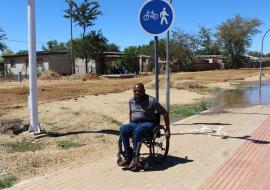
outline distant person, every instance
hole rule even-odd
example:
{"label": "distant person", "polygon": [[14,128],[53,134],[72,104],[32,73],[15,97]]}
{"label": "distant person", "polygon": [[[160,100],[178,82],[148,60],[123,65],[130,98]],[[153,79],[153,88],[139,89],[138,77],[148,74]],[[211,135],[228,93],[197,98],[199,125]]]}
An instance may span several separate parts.
{"label": "distant person", "polygon": [[[138,158],[134,157],[136,149],[138,144],[142,139],[144,133],[148,134],[153,132],[154,127],[159,124],[156,118],[156,112],[163,115],[166,127],[166,135],[170,136],[170,131],[169,116],[167,112],[157,100],[157,99],[149,95],[145,94],[145,89],[143,83],[138,83],[134,85],[133,91],[134,95],[129,101],[130,117],[130,123],[120,127],[120,137],[122,141],[124,148],[124,159],[120,160],[119,165],[122,166],[128,166],[129,169],[136,167],[138,163]],[[129,138],[133,136],[133,150],[130,146],[130,142]]]}

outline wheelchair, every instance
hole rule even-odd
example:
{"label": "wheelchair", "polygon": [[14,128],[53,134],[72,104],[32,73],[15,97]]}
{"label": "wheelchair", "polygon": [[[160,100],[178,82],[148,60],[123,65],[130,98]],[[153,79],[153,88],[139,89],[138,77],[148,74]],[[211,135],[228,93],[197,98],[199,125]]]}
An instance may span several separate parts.
{"label": "wheelchair", "polygon": [[[166,131],[164,126],[159,124],[158,125],[154,127],[152,134],[144,134],[142,141],[138,143],[136,151],[134,156],[138,158],[139,161],[137,166],[134,170],[139,169],[137,168],[142,168],[145,170],[149,170],[152,163],[157,164],[162,164],[166,158],[168,154],[170,142],[169,144],[169,138],[170,137],[166,136]],[[124,149],[121,137],[119,137],[118,143],[117,164],[119,165],[120,160],[124,158],[123,153],[124,153]],[[130,141],[131,146],[133,140],[131,136]]]}

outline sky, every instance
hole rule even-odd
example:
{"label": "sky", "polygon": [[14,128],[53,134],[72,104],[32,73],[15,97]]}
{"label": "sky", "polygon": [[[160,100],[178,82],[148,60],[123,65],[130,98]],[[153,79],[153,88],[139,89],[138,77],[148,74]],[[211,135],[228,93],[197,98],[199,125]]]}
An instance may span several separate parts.
{"label": "sky", "polygon": [[[261,51],[261,44],[263,35],[270,27],[270,15],[269,10],[270,4],[270,0],[179,0],[173,0],[173,4],[175,15],[175,19],[171,29],[180,28],[189,33],[196,34],[201,26],[212,28],[213,33],[217,26],[228,19],[233,17],[237,14],[246,18],[259,18],[263,23],[259,29],[261,32],[253,37],[253,42],[249,50],[254,51]],[[141,8],[145,1],[143,0],[96,0],[100,3],[100,8],[104,15],[98,17],[93,27],[88,30],[101,30],[110,43],[114,43],[118,45],[122,51],[127,46],[148,44],[154,37],[145,33],[140,26],[138,16]],[[67,7],[65,0],[35,0],[36,4],[36,29],[37,51],[41,50],[41,46],[46,44],[49,40],[56,40],[59,42],[67,42],[70,38],[70,24],[69,20],[63,17],[64,11]],[[7,39],[3,42],[14,52],[21,50],[26,50],[28,46],[27,43],[27,0],[0,0],[1,4],[0,19],[0,26],[5,32]],[[264,53],[270,52],[270,31],[264,41]],[[74,37],[79,37],[82,32],[81,27],[73,26]],[[83,0],[74,0],[79,3]],[[161,35],[160,38],[165,37]]]}

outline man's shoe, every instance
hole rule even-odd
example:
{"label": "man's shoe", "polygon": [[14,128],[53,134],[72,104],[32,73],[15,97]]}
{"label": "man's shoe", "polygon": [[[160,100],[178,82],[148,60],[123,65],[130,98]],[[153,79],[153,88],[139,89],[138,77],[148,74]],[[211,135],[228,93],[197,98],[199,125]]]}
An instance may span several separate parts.
{"label": "man's shoe", "polygon": [[127,159],[120,158],[117,162],[119,166],[126,166],[130,164],[131,160],[131,158],[125,158]]}
{"label": "man's shoe", "polygon": [[138,157],[134,157],[130,163],[128,167],[128,169],[133,169],[137,167],[138,163]]}

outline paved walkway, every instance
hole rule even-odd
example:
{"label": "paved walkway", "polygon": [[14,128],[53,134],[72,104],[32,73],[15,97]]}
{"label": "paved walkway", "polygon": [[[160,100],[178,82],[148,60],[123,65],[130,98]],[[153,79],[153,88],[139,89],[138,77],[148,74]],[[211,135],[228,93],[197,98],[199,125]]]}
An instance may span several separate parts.
{"label": "paved walkway", "polygon": [[201,189],[219,189],[241,190],[257,190],[261,189],[268,190],[270,189],[270,132],[270,117],[268,117],[263,123],[252,135],[252,139],[243,143],[240,147],[209,179]]}
{"label": "paved walkway", "polygon": [[87,189],[91,190],[124,189],[138,189],[142,190],[155,189],[186,190],[205,189],[209,189],[213,190],[218,189],[251,189],[262,190],[270,189],[270,168],[269,164],[270,154],[270,131],[266,129],[270,126],[270,106],[261,105],[252,107],[229,109],[224,111],[213,113],[205,113],[190,117],[175,124],[172,128],[171,146],[168,159],[164,165],[152,168],[152,170],[145,172],[144,171],[136,172],[124,171],[115,164],[115,156],[89,164],[80,167],[72,170],[67,170],[57,171],[53,173],[16,184],[12,189],[17,190],[27,189],[32,190],[47,190],[52,189],[77,190]]}

